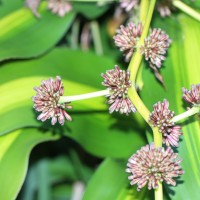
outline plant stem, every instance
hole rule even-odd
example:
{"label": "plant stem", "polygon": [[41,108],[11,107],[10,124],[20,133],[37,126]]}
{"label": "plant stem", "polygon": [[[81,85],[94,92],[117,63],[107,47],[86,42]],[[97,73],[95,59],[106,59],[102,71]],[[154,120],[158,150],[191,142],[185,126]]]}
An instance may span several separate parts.
{"label": "plant stem", "polygon": [[141,0],[140,9],[140,22],[141,20],[142,24],[145,24],[146,19],[147,15],[148,12],[143,12],[143,10],[147,10],[145,9],[149,7],[149,0],[143,0],[142,2]]}
{"label": "plant stem", "polygon": [[[145,9],[149,7],[149,0],[143,0],[142,2],[141,0],[140,9],[140,22],[141,20],[142,24],[145,24],[146,19],[147,15],[148,12],[143,12],[143,10],[147,10]],[[143,68],[141,65],[138,71],[136,79],[136,83],[140,90],[143,88],[143,84],[142,75]]]}
{"label": "plant stem", "polygon": [[61,104],[63,103],[70,102],[79,100],[90,99],[88,98],[93,98],[101,96],[105,96],[110,94],[109,90],[106,89],[106,90],[99,91],[90,93],[83,94],[79,95],[69,96],[61,96],[59,100],[60,105]]}
{"label": "plant stem", "polygon": [[[138,43],[138,46],[141,46],[144,42],[144,40],[147,36],[149,28],[153,13],[154,8],[156,1],[157,0],[151,0],[151,2],[149,4],[149,9],[148,6],[145,10],[145,12],[148,12],[145,23],[144,24],[144,28],[140,39]],[[136,51],[134,56],[132,58],[129,64],[128,68],[130,71],[131,72],[130,79],[135,82],[138,70],[140,66],[142,58],[142,56],[139,51]],[[140,12],[144,12],[144,10],[143,10]]]}
{"label": "plant stem", "polygon": [[[138,43],[139,48],[144,42],[144,40],[147,36],[149,28],[153,13],[156,1],[157,0],[151,0],[148,4],[148,1],[144,0],[142,0],[141,4],[143,5],[143,9],[141,11],[140,15],[141,19],[139,19],[146,22],[143,22],[144,28],[142,35]],[[149,116],[150,112],[149,111],[144,104],[137,93],[135,87],[131,87],[128,92],[129,96],[129,97],[139,112],[147,123],[151,126],[148,121]],[[139,51],[136,51],[135,55],[132,58],[128,67],[128,68],[130,72],[130,79],[135,85],[137,75],[141,64],[142,58]],[[155,146],[158,147],[162,146],[162,135],[158,130],[158,128],[152,128],[153,131],[154,141]],[[155,194],[155,200],[162,200],[163,198],[162,183],[159,183],[159,185],[158,189],[154,190]],[[145,14],[148,13],[147,15]]]}
{"label": "plant stem", "polygon": [[163,192],[162,183],[160,182],[158,182],[158,189],[155,189],[155,200],[162,200],[163,198]]}
{"label": "plant stem", "polygon": [[174,6],[187,14],[197,20],[200,21],[200,13],[199,13],[181,1],[179,0],[173,0],[172,2],[173,6]]}
{"label": "plant stem", "polygon": [[80,26],[80,20],[78,19],[76,19],[73,24],[72,28],[71,39],[70,44],[71,42],[71,48],[74,49],[78,49],[78,41]]}
{"label": "plant stem", "polygon": [[133,88],[129,90],[128,93],[130,99],[134,104],[134,105],[137,109],[143,118],[147,123],[149,123],[148,120],[150,112],[149,111],[144,104],[137,93],[138,92],[134,89],[136,88]]}
{"label": "plant stem", "polygon": [[[146,19],[144,25],[145,25],[144,28],[142,35],[139,41],[139,47],[142,43],[143,44],[145,37],[147,36],[151,20],[153,13],[154,8],[156,1],[157,0],[151,0],[149,4],[148,3],[141,3],[147,7],[143,6],[143,10],[141,10],[140,16],[145,16],[144,12],[145,13],[149,13],[146,15]],[[131,87],[133,88],[129,89],[128,93],[131,100],[137,109],[139,113],[140,113],[147,123],[149,123],[148,121],[149,113],[150,113],[138,95],[136,91],[135,87]],[[130,72],[130,79],[131,79],[133,83],[135,83],[137,74],[141,63],[142,57],[139,52],[138,50],[132,58],[128,67],[128,68]],[[145,1],[147,0],[142,0]],[[148,6],[149,5],[149,8]]]}
{"label": "plant stem", "polygon": [[200,107],[198,106],[193,106],[193,107],[185,112],[174,117],[173,117],[171,121],[176,122],[177,122],[184,119],[189,117],[198,113],[200,113]]}
{"label": "plant stem", "polygon": [[99,25],[96,21],[92,21],[90,24],[91,30],[92,35],[94,44],[95,51],[97,55],[103,55],[103,50],[100,34]]}

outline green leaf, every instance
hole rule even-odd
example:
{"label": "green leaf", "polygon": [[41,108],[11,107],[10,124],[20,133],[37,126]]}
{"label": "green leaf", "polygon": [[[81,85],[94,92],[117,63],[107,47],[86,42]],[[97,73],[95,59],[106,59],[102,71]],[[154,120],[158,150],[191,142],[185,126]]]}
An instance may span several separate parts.
{"label": "green leaf", "polygon": [[[63,78],[65,89],[65,95],[71,95],[90,92],[105,89],[101,84],[102,80],[101,73],[114,67],[114,63],[111,59],[104,57],[99,57],[92,53],[84,53],[80,51],[72,51],[64,49],[56,49],[47,55],[35,60],[21,61],[10,63],[5,63],[0,69],[1,76],[0,85],[0,92],[2,96],[0,100],[1,107],[0,114],[0,120],[2,125],[0,127],[0,134],[5,134],[14,129],[22,127],[33,126],[37,127],[44,126],[51,129],[50,123],[41,123],[36,120],[38,114],[32,109],[33,103],[31,98],[35,93],[32,87],[40,85],[42,80],[59,75]],[[73,102],[73,110],[69,112],[73,118],[73,122],[66,122],[64,127],[56,126],[55,129],[59,129],[61,133],[76,140],[80,144],[88,151],[93,154],[101,157],[110,156],[118,158],[127,158],[139,148],[146,143],[142,129],[139,125],[138,115],[132,121],[132,116],[128,116],[112,115],[108,114],[108,107],[105,103],[106,99],[103,97],[88,100]]]}
{"label": "green leaf", "polygon": [[41,132],[36,129],[20,129],[6,135],[0,136],[0,180],[1,178],[0,187],[0,199],[8,200],[15,199],[21,187],[25,177],[27,169],[29,156],[30,152],[34,146],[40,143],[45,141],[54,140],[58,138],[58,136],[53,136],[52,133],[46,132]]}
{"label": "green leaf", "polygon": [[[48,50],[52,48],[61,38],[69,28],[74,18],[75,14],[72,12],[68,13],[65,17],[61,18],[55,15],[51,14],[51,12],[46,9],[46,3],[41,3],[40,9],[41,19],[36,19],[32,13],[26,8],[22,8],[10,13],[2,18],[0,21],[1,32],[0,33],[0,61],[7,59],[14,58],[28,58],[38,56],[44,53]],[[3,4],[2,9],[7,9],[6,5]]]}
{"label": "green leaf", "polygon": [[105,4],[105,5],[98,6],[97,2],[73,2],[73,9],[78,12],[85,16],[86,18],[90,19],[94,19],[100,16],[106,12],[109,8],[109,4]]}
{"label": "green leaf", "polygon": [[[170,110],[174,110],[177,115],[185,111],[188,105],[182,103],[182,87],[185,87],[189,89],[191,84],[195,84],[200,82],[199,75],[199,67],[200,59],[199,55],[200,51],[200,44],[198,35],[200,34],[200,23],[187,16],[181,15],[178,21],[172,18],[164,21],[158,20],[154,23],[154,27],[161,27],[169,34],[173,41],[170,48],[166,61],[164,63],[164,67],[160,71],[166,83],[166,90],[157,82],[152,74],[151,74],[149,69],[143,70],[144,89],[142,92],[142,98],[150,110],[153,110],[153,105],[158,101],[162,101],[165,97],[170,103]],[[183,160],[181,164],[182,167],[185,172],[177,181],[177,187],[171,187],[167,186],[171,199],[182,200],[180,199],[185,199],[189,200],[198,199],[200,186],[200,164],[199,160],[200,156],[200,129],[198,119],[193,117],[180,124],[183,126],[183,135],[178,149],[179,155]]]}
{"label": "green leaf", "polygon": [[128,200],[135,199],[133,200],[146,199],[150,199],[149,193],[150,192],[145,189],[139,192],[136,190],[136,186],[133,187],[129,186],[128,174],[125,172],[126,164],[124,161],[116,161],[112,159],[108,158],[100,165],[100,166],[96,172],[91,179],[84,194],[83,199],[84,200],[94,200],[92,199],[99,200],[109,200],[113,199],[120,200]]}
{"label": "green leaf", "polygon": [[[60,156],[53,159],[48,159],[44,158],[33,164],[28,171],[27,176],[22,192],[20,196],[21,198],[19,199],[28,200],[33,200],[35,195],[34,196],[35,191],[38,195],[38,198],[35,199],[40,199],[44,200],[46,198],[49,200],[54,195],[54,199],[59,199],[59,195],[61,196],[65,196],[61,199],[67,199],[66,195],[70,197],[67,198],[70,198],[72,191],[72,183],[76,181],[78,178],[78,176],[76,172],[76,169],[70,159],[64,155],[65,156]],[[50,195],[51,197],[47,196]]]}

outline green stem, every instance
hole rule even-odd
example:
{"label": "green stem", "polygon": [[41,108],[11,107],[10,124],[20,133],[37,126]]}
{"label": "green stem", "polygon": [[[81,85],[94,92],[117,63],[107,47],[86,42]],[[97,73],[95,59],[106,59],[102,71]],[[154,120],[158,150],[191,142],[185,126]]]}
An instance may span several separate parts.
{"label": "green stem", "polygon": [[99,55],[103,55],[103,50],[100,34],[99,25],[96,21],[92,21],[90,24],[91,30],[92,35],[94,44],[95,52]]}
{"label": "green stem", "polygon": [[[150,24],[152,17],[154,8],[156,1],[157,0],[151,0],[151,1],[149,5],[149,9],[148,6],[145,10],[145,12],[148,12],[145,23],[143,24],[144,26],[144,28],[140,39],[138,43],[138,46],[141,46],[144,42],[144,40],[147,36],[150,25]],[[138,70],[140,66],[142,58],[142,56],[139,51],[136,51],[131,60],[129,64],[128,69],[129,69],[131,73],[130,75],[130,79],[135,82]],[[143,12],[142,10],[141,12]],[[143,15],[142,13],[141,15]]]}
{"label": "green stem", "polygon": [[173,0],[172,2],[173,6],[174,6],[187,14],[197,20],[200,21],[200,13],[196,11],[181,1],[179,0]]}
{"label": "green stem", "polygon": [[155,200],[162,200],[163,198],[163,192],[162,183],[160,182],[158,182],[158,189],[155,189]]}
{"label": "green stem", "polygon": [[[141,37],[139,41],[139,45],[137,46],[140,46],[140,44],[143,44],[144,40],[146,37],[148,33],[149,28],[153,13],[154,8],[156,1],[157,0],[151,0],[149,4],[149,8],[146,2],[145,6],[146,4],[147,6],[142,8],[144,9],[142,10],[141,11],[140,16],[144,16],[146,15],[142,13],[148,13],[144,24],[144,29]],[[137,109],[139,113],[140,113],[147,123],[148,123],[149,113],[150,113],[138,95],[134,86],[127,92],[129,92],[129,96],[131,100]],[[130,72],[130,79],[131,79],[133,83],[135,83],[137,74],[141,63],[142,57],[139,52],[138,50],[132,58],[128,67],[128,68]],[[145,1],[147,0],[142,0]]]}
{"label": "green stem", "polygon": [[136,88],[131,88],[133,89],[129,89],[128,94],[130,99],[133,103],[135,107],[136,107],[138,111],[146,122],[149,123],[148,121],[150,113],[150,112],[146,107],[143,102],[140,98],[136,90],[134,89]]}
{"label": "green stem", "polygon": [[[141,20],[142,24],[145,24],[146,19],[147,15],[148,12],[143,12],[143,10],[147,10],[146,8],[150,7],[149,6],[149,0],[143,0],[142,2],[141,0],[140,9],[140,22]],[[143,88],[143,84],[142,75],[143,68],[141,65],[140,67],[137,74],[136,79],[136,83],[140,90]]]}
{"label": "green stem", "polygon": [[141,90],[142,90],[144,84],[143,81],[142,76],[143,66],[140,66],[140,67],[137,74],[136,79],[136,84],[140,91]]}
{"label": "green stem", "polygon": [[[138,47],[139,46],[143,45],[144,41],[144,40],[147,36],[155,5],[156,1],[157,0],[151,0],[148,4],[148,1],[144,0],[142,0],[143,9],[141,11],[140,15],[142,22],[143,20],[144,29],[141,37],[138,43]],[[129,97],[139,112],[147,123],[151,126],[148,121],[150,112],[149,111],[144,104],[137,93],[135,87],[132,87],[128,92]],[[128,69],[130,72],[130,79],[135,85],[137,75],[141,64],[142,58],[139,51],[135,51],[137,52],[132,56],[132,58],[128,67]],[[158,130],[158,128],[152,128],[153,131],[154,141],[155,146],[158,147],[162,146],[162,135]],[[155,200],[162,200],[163,198],[162,183],[159,183],[159,187],[155,191]],[[145,14],[148,13],[147,15]]]}
{"label": "green stem", "polygon": [[77,18],[74,22],[72,28],[71,39],[70,43],[71,41],[71,48],[74,49],[78,49],[78,40],[79,36],[80,24],[80,20],[78,19]]}
{"label": "green stem", "polygon": [[110,94],[109,90],[105,89],[107,90],[105,90],[94,92],[88,93],[79,95],[67,96],[60,96],[59,101],[60,104],[74,101],[88,99],[97,97],[102,96],[106,96]]}
{"label": "green stem", "polygon": [[189,117],[198,113],[200,113],[200,106],[193,106],[193,107],[185,112],[174,117],[172,119],[173,122],[177,122],[184,119]]}
{"label": "green stem", "polygon": [[141,20],[142,24],[145,24],[146,19],[147,15],[148,12],[143,12],[143,10],[148,10],[146,8],[150,7],[149,6],[149,0],[142,0],[140,6],[140,22]]}

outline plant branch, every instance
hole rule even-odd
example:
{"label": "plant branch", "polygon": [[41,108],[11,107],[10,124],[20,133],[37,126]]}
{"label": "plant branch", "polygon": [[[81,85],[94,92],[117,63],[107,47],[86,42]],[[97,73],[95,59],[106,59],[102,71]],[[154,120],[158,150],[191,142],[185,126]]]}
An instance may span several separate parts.
{"label": "plant branch", "polygon": [[192,108],[186,111],[185,112],[178,115],[174,117],[173,117],[171,121],[176,122],[177,122],[189,117],[198,113],[200,113],[200,107],[198,106],[193,106]]}
{"label": "plant branch", "polygon": [[187,5],[183,2],[179,0],[173,0],[172,2],[173,6],[174,6],[187,14],[197,20],[200,21],[200,13],[196,11],[192,8]]}
{"label": "plant branch", "polygon": [[[149,111],[144,104],[137,93],[135,86],[128,90],[129,97],[135,106],[138,111],[142,116],[144,119],[151,127],[153,131],[154,141],[155,146],[160,147],[158,146],[162,146],[162,135],[158,130],[158,128],[152,128],[148,120],[150,112]],[[144,29],[138,44],[139,48],[144,42],[144,40],[147,36],[149,30],[150,24],[152,17],[156,1],[157,0],[151,0],[148,4],[148,1],[144,0],[142,0],[141,4],[143,5],[143,9],[141,10],[140,17],[143,23],[144,27]],[[128,68],[130,72],[130,77],[131,81],[135,84],[137,75],[141,64],[142,58],[139,51],[140,50],[136,51],[135,55],[133,55],[129,65]],[[159,185],[158,189],[154,190],[155,194],[155,200],[162,200],[163,198],[162,183],[159,183]],[[145,14],[148,13],[147,15]]]}
{"label": "plant branch", "polygon": [[[142,43],[143,45],[144,40],[148,33],[149,28],[153,13],[154,8],[156,1],[157,0],[151,0],[148,8],[148,4],[142,2],[142,4],[147,5],[143,7],[143,10],[141,10],[140,16],[145,16],[145,13],[149,13],[146,15],[146,19],[144,25],[144,29],[141,37],[139,41],[139,47]],[[135,87],[131,87],[133,88],[129,89],[128,93],[131,100],[137,109],[139,113],[140,113],[147,123],[149,123],[148,120],[150,112],[148,110],[138,95],[136,90]],[[128,68],[130,72],[130,77],[131,81],[135,84],[138,71],[139,70],[142,58],[142,55],[140,55],[139,51],[136,51],[135,55],[132,57],[129,65]],[[142,0],[145,1],[147,0]]]}
{"label": "plant branch", "polygon": [[142,24],[145,24],[146,19],[148,12],[143,12],[143,10],[147,10],[147,9],[149,6],[149,0],[142,0],[140,6],[140,22],[141,20]]}
{"label": "plant branch", "polygon": [[83,94],[79,95],[69,96],[60,96],[59,102],[60,104],[74,101],[87,99],[92,98],[98,97],[101,96],[106,96],[110,94],[109,90],[106,89],[106,90],[99,91],[90,93]]}
{"label": "plant branch", "polygon": [[155,200],[162,200],[163,198],[163,192],[162,183],[160,182],[158,182],[158,189],[155,189]]}

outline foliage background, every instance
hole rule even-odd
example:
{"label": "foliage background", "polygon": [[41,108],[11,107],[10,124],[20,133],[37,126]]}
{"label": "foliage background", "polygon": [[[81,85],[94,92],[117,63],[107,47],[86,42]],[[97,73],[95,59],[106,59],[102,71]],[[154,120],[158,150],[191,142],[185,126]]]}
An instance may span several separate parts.
{"label": "foliage background", "polygon": [[[125,171],[127,159],[145,144],[153,139],[150,130],[138,114],[123,116],[116,114],[108,115],[108,107],[105,103],[106,99],[102,97],[88,100],[73,102],[73,109],[70,113],[74,122],[66,122],[63,127],[58,126],[52,127],[49,122],[41,123],[36,120],[37,114],[33,109],[33,103],[31,97],[35,94],[33,88],[41,83],[41,80],[58,75],[62,77],[65,88],[65,95],[79,94],[104,89],[101,84],[102,80],[100,74],[117,64],[121,67],[126,68],[128,64],[124,62],[121,54],[113,44],[112,35],[120,22],[113,19],[114,9],[118,6],[117,2],[97,6],[96,2],[91,3],[75,2],[72,11],[62,18],[52,14],[46,8],[46,1],[41,4],[39,10],[42,19],[36,19],[30,11],[24,7],[24,2],[20,0],[1,0],[0,9],[0,136],[0,199],[7,200],[15,199],[24,200],[48,200],[52,199],[59,200],[73,199],[78,190],[85,189],[83,200],[91,200],[153,199],[153,194],[145,189],[138,193],[135,187],[130,187]],[[183,112],[186,108],[181,99],[181,90],[182,86],[189,88],[190,84],[199,83],[200,43],[199,37],[200,33],[200,23],[185,14],[178,11],[168,18],[162,20],[155,10],[152,22],[152,27],[160,27],[168,33],[173,41],[161,71],[166,85],[166,90],[157,80],[144,61],[142,74],[143,88],[140,94],[147,107],[151,110],[153,104],[166,98],[170,101],[170,109],[174,110],[176,114]],[[182,199],[193,200],[198,199],[200,186],[200,134],[199,121],[195,116],[182,123],[183,135],[178,152],[183,159],[182,166],[186,173],[178,181],[177,187],[165,187],[165,199]],[[89,30],[89,42],[80,39],[85,30]],[[200,10],[200,1],[197,0],[192,4],[189,0],[185,2]]]}

